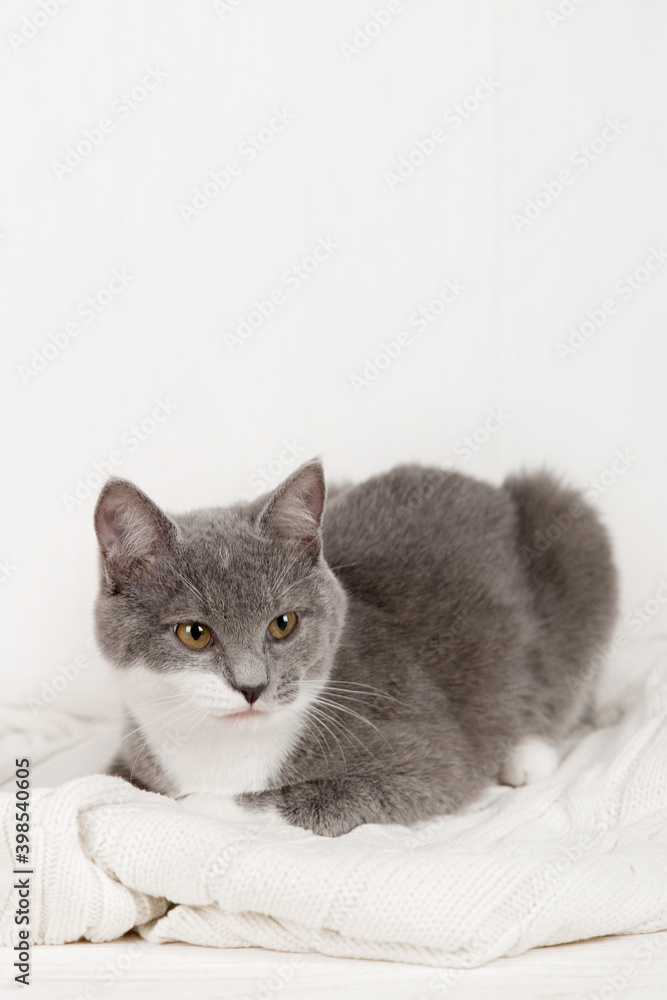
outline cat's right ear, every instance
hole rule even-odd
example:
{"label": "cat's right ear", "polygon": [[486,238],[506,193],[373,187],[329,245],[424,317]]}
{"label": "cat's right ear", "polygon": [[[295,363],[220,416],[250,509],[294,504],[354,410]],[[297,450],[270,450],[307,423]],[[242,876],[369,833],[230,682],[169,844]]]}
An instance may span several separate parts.
{"label": "cat's right ear", "polygon": [[129,481],[121,479],[112,479],[103,486],[95,511],[94,523],[104,567],[105,578],[112,589],[119,590],[130,580],[137,571],[158,569],[160,562],[167,558],[176,537],[176,527],[156,505],[140,490]]}
{"label": "cat's right ear", "polygon": [[259,518],[259,526],[261,531],[288,541],[292,541],[302,545],[314,559],[321,553],[321,527],[326,491],[323,469],[320,460],[314,460],[304,464],[294,472],[274,491]]}

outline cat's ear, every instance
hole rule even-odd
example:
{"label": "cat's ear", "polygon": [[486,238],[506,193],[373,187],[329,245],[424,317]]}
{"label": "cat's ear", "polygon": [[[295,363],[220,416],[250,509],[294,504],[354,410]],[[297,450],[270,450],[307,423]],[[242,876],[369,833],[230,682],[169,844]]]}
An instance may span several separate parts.
{"label": "cat's ear", "polygon": [[176,537],[176,527],[158,507],[140,490],[130,482],[122,479],[111,479],[102,489],[95,511],[94,522],[107,582],[117,589],[130,580],[135,572],[145,569],[159,570],[160,563],[169,556],[170,549]]}
{"label": "cat's ear", "polygon": [[262,532],[284,540],[300,542],[313,557],[317,557],[321,551],[321,526],[326,494],[325,480],[322,465],[317,459],[301,466],[276,489],[262,511],[259,518],[259,527]]}

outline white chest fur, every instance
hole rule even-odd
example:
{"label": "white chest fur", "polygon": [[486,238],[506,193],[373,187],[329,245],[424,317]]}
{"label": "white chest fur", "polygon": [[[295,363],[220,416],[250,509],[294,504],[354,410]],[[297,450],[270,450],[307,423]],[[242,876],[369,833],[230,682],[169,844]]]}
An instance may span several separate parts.
{"label": "white chest fur", "polygon": [[200,793],[231,795],[261,791],[268,787],[299,736],[309,699],[300,699],[288,706],[242,718],[226,718],[225,713],[243,711],[247,706],[244,697],[215,675],[202,671],[195,673],[180,671],[158,672],[138,665],[118,671],[121,692],[153,754],[172,781],[179,796]]}

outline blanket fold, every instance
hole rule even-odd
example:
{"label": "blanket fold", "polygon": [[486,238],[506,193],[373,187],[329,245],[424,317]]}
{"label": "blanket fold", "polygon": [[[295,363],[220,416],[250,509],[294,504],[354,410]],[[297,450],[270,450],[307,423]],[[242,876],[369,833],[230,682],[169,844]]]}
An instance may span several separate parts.
{"label": "blanket fold", "polygon": [[[603,935],[648,932],[667,928],[667,669],[664,662],[650,672],[639,694],[620,720],[583,736],[551,780],[523,789],[493,787],[465,812],[412,827],[368,825],[337,839],[321,838],[254,813],[247,823],[226,823],[189,814],[167,798],[136,789],[117,778],[95,774],[31,793],[31,942],[57,944],[79,939],[112,940],[134,927],[150,942],[177,941],[223,947],[255,945],[273,949],[468,967],[535,947]],[[3,944],[16,944],[15,800],[11,792],[0,795],[1,937]]]}

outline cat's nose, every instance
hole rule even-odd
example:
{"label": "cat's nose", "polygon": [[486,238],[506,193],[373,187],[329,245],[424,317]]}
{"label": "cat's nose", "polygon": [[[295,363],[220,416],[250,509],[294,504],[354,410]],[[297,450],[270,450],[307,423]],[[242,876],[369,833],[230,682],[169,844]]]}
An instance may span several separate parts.
{"label": "cat's nose", "polygon": [[265,683],[254,686],[236,686],[236,690],[240,691],[251,706],[256,701],[267,686]]}

